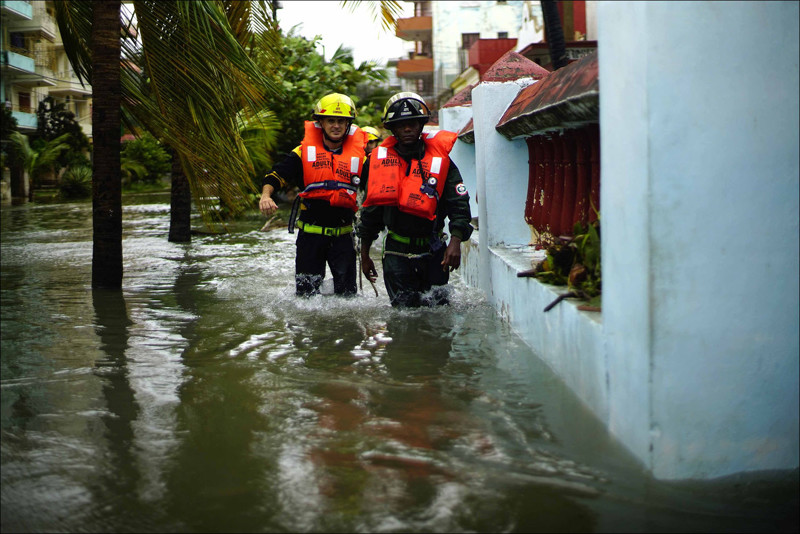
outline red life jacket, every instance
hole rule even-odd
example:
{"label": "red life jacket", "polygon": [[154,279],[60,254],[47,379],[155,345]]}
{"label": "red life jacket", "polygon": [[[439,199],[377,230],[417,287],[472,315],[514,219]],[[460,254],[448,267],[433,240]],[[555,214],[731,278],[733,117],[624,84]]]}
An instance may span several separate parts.
{"label": "red life jacket", "polygon": [[457,133],[442,130],[422,134],[422,138],[425,144],[425,153],[422,160],[410,160],[411,169],[405,160],[398,155],[394,147],[398,141],[393,135],[389,137],[371,153],[366,197],[362,205],[396,205],[400,211],[431,220],[435,219],[438,201],[443,191],[449,167],[449,154],[453,147],[457,138]]}
{"label": "red life jacket", "polygon": [[301,144],[301,156],[305,190],[299,194],[304,199],[321,199],[329,202],[331,206],[348,208],[355,212],[358,208],[356,196],[358,180],[353,179],[360,176],[365,155],[365,148],[368,135],[355,125],[351,125],[343,144],[341,154],[334,154],[326,149],[323,144],[323,131],[321,126],[313,121],[305,121],[305,137]]}

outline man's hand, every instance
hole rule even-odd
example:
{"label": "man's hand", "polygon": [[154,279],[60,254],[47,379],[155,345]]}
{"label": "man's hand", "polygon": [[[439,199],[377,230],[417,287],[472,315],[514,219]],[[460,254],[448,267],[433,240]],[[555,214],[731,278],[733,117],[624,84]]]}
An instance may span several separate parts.
{"label": "man's hand", "polygon": [[377,280],[378,275],[373,261],[368,255],[366,256],[362,254],[361,259],[361,265],[362,271],[369,281],[373,283]]}
{"label": "man's hand", "polygon": [[452,235],[444,255],[443,260],[441,263],[443,270],[451,272],[459,268],[461,259],[461,251],[460,249],[461,239]]}
{"label": "man's hand", "polygon": [[271,193],[273,192],[273,188],[269,185],[265,185],[263,189],[262,195],[259,204],[259,208],[263,215],[268,216],[275,212],[278,208],[277,205],[271,197]]}
{"label": "man's hand", "polygon": [[369,253],[372,242],[362,239],[360,251],[361,267],[362,272],[373,285],[377,278],[378,274],[373,261],[370,257]]}

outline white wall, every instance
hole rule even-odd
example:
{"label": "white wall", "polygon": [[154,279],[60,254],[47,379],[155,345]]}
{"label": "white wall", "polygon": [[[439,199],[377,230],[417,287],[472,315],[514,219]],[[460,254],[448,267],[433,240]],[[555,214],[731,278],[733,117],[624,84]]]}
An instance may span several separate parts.
{"label": "white wall", "polygon": [[434,95],[448,88],[450,83],[461,71],[459,63],[459,52],[462,42],[461,33],[480,33],[482,38],[497,38],[497,32],[504,31],[508,33],[509,38],[516,38],[522,21],[522,0],[511,0],[504,4],[482,0],[460,1],[431,1],[433,22],[432,41],[434,60]]}
{"label": "white wall", "polygon": [[[475,144],[457,140],[449,156],[457,166],[461,174],[464,183],[470,196],[470,209],[473,217],[478,217],[477,194],[477,180],[475,164]],[[467,124],[472,117],[472,106],[458,106],[440,109],[439,114],[440,129],[457,133]]]}
{"label": "white wall", "polygon": [[659,478],[715,477],[739,471],[797,467],[798,463],[798,324],[798,220],[798,2],[610,2],[598,4],[600,80],[603,254],[603,318],[610,376],[610,427]]}

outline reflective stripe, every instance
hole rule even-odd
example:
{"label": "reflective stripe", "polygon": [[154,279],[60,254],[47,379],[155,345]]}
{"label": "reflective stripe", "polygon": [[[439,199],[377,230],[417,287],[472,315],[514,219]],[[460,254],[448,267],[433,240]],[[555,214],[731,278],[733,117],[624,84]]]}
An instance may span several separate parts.
{"label": "reflective stripe", "polygon": [[360,159],[357,157],[353,156],[352,158],[351,156],[351,161],[350,172],[353,174],[357,174],[359,171],[359,167]]}
{"label": "reflective stripe", "polygon": [[441,169],[442,162],[442,158],[440,157],[433,157],[431,163],[430,171],[432,174],[436,174],[438,175]]}
{"label": "reflective stripe", "polygon": [[431,238],[425,237],[419,237],[413,238],[400,235],[390,230],[387,230],[387,236],[398,242],[408,245],[412,244],[412,239],[414,245],[419,246],[423,246],[429,244]]}
{"label": "reflective stripe", "polygon": [[387,147],[383,146],[379,146],[378,148],[377,155],[377,159],[385,159],[387,155]]}
{"label": "reflective stripe", "polygon": [[307,149],[307,161],[312,162],[316,161],[316,147],[312,145],[309,145]]}
{"label": "reflective stripe", "polygon": [[306,233],[323,235],[336,237],[347,234],[352,232],[353,229],[351,225],[343,227],[325,227],[309,224],[302,221],[298,220],[296,226],[301,229]]}

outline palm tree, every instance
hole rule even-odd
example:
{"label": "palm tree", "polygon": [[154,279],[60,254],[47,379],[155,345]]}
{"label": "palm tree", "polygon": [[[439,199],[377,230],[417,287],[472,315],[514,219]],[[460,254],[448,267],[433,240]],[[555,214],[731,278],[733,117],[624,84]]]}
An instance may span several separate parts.
{"label": "palm tree", "polygon": [[[209,224],[213,199],[217,197],[227,205],[239,205],[248,201],[246,192],[253,188],[249,173],[252,165],[236,128],[236,115],[252,113],[264,107],[267,95],[277,95],[277,90],[247,55],[243,42],[255,47],[260,39],[270,39],[270,24],[265,3],[207,1],[195,2],[136,0],[130,2],[137,19],[141,45],[125,27],[120,40],[120,0],[63,0],[56,3],[56,15],[66,52],[77,75],[93,85],[94,177],[94,238],[92,287],[122,287],[121,230],[121,183],[119,135],[122,118],[120,107],[146,129],[167,143],[175,152],[202,214]],[[264,27],[265,31],[251,32],[251,25]],[[143,58],[141,67],[134,62],[136,56]]]}
{"label": "palm tree", "polygon": [[569,63],[566,55],[565,40],[563,29],[555,0],[540,0],[544,18],[546,40],[548,44],[553,71],[565,66]]}
{"label": "palm tree", "polygon": [[14,157],[21,166],[23,171],[27,172],[30,181],[28,197],[29,201],[33,200],[34,187],[38,181],[38,177],[45,171],[52,169],[62,153],[70,148],[69,139],[71,134],[67,133],[45,143],[39,150],[31,147],[27,136],[23,135],[16,131],[12,131],[8,136],[12,144]]}

